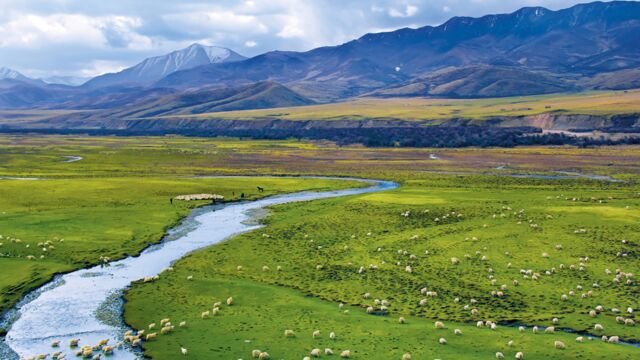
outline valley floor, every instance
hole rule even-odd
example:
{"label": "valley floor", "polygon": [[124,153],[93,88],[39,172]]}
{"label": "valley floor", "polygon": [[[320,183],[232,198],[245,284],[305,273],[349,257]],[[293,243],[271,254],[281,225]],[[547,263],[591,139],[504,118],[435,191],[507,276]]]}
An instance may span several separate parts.
{"label": "valley floor", "polygon": [[[248,199],[279,192],[344,187],[354,184],[316,179],[264,178],[202,178],[206,175],[331,175],[382,178],[400,182],[401,188],[387,192],[275,206],[264,228],[187,256],[155,282],[136,283],[126,295],[125,320],[137,330],[166,318],[188,324],[143,345],[146,354],[155,359],[175,359],[184,346],[192,359],[250,358],[252,349],[266,351],[275,359],[301,359],[315,349],[350,350],[354,359],[399,359],[408,352],[416,359],[496,358],[496,351],[511,359],[521,350],[526,359],[612,358],[633,359],[640,355],[638,346],[601,342],[600,336],[617,336],[628,342],[640,342],[640,328],[615,317],[638,320],[627,308],[638,309],[640,294],[635,277],[640,271],[637,249],[640,229],[640,147],[593,148],[547,147],[505,149],[373,149],[288,141],[242,141],[230,139],[41,137],[0,136],[0,228],[4,237],[0,267],[11,270],[0,277],[0,294],[4,311],[30,289],[47,281],[52,274],[98,263],[101,255],[115,258],[136,252],[160,238],[164,231],[200,203],[169,203],[170,196],[214,191],[234,201],[243,191]],[[558,171],[612,176],[624,182],[572,178],[554,179]],[[213,310],[215,302],[221,302],[219,315],[203,320],[200,313]],[[477,321],[496,322],[497,328],[477,327]],[[512,177],[531,173],[551,175],[545,178]],[[46,253],[44,259],[27,260],[26,255]],[[64,156],[81,156],[82,160],[69,163]],[[577,344],[575,331],[583,335],[586,342]],[[555,349],[554,341],[563,341],[565,350]],[[36,243],[50,241],[45,252]],[[543,333],[548,326],[556,326],[555,333]],[[434,321],[442,321],[445,329],[436,329]],[[284,337],[285,330],[294,330],[294,337]],[[255,190],[258,184],[267,189],[264,194]],[[375,302],[385,300],[386,312]],[[233,297],[233,306],[225,305],[226,298]],[[536,325],[542,329],[538,335],[531,330]],[[40,178],[48,180],[19,180],[15,178]]]}

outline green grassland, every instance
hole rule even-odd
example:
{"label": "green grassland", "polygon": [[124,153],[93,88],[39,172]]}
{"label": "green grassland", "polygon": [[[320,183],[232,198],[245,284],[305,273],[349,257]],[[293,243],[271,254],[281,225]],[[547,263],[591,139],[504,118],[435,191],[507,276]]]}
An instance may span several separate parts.
{"label": "green grassland", "polygon": [[[407,351],[419,359],[435,358],[450,359],[494,357],[499,350],[512,359],[517,351],[523,351],[527,359],[572,358],[601,359],[611,358],[632,359],[640,356],[640,348],[620,344],[613,346],[598,340],[576,343],[576,335],[565,332],[549,334],[518,333],[515,324],[551,326],[553,317],[560,319],[557,328],[589,333],[596,337],[616,335],[631,342],[640,340],[640,328],[617,323],[612,309],[638,308],[638,282],[615,284],[605,268],[637,274],[640,269],[637,252],[640,209],[640,197],[637,186],[604,184],[584,181],[561,181],[432,175],[429,179],[404,181],[400,189],[388,192],[277,206],[263,229],[246,234],[192,255],[176,263],[174,272],[151,284],[136,284],[127,295],[126,318],[136,329],[165,317],[190,324],[144,345],[153,359],[171,359],[182,345],[190,349],[191,358],[244,358],[255,348],[268,352],[276,359],[302,358],[314,348],[351,349],[357,359],[399,359]],[[234,306],[223,306],[219,316],[202,320],[200,314],[232,295]],[[389,300],[387,316],[365,314],[365,307],[374,306],[374,299]],[[499,322],[497,330],[475,328],[477,320]],[[600,304],[607,310],[592,319],[587,313]],[[539,280],[525,279],[520,269],[539,273]],[[292,329],[299,335],[290,340],[283,335],[285,329]],[[435,320],[445,321],[447,330],[434,329]],[[562,340],[568,349],[555,350],[554,340]],[[439,293],[435,298],[421,294],[422,288]],[[335,342],[326,338],[330,330],[339,335]],[[505,284],[504,297],[491,296]],[[312,339],[311,332],[321,330],[322,339]],[[342,313],[337,304],[346,303],[349,313]],[[595,323],[603,324],[605,331],[594,331]],[[460,258],[460,265],[452,265],[451,256]],[[398,324],[398,316],[406,317],[408,324]],[[453,328],[460,328],[464,335],[454,336]],[[576,293],[563,302],[562,294]],[[447,345],[438,344],[439,337],[445,337]],[[515,345],[510,348],[505,344],[511,339]],[[582,298],[590,290],[594,295]],[[472,316],[471,307],[479,311]]]}
{"label": "green grassland", "polygon": [[343,102],[327,104],[258,110],[247,110],[209,113],[193,115],[168,116],[159,116],[163,118],[179,117],[232,119],[243,120],[274,118],[289,120],[317,120],[374,119],[378,118],[412,120],[447,120],[453,118],[463,118],[480,120],[493,117],[534,115],[546,113],[601,115],[628,114],[640,112],[640,90],[625,91],[588,92],[575,94],[560,94],[501,98],[475,99],[401,98],[360,98]]}
{"label": "green grassland", "polygon": [[[0,269],[0,312],[10,307],[28,291],[50,280],[53,274],[70,271],[99,263],[102,256],[114,259],[136,254],[149,245],[159,241],[166,230],[185,216],[196,206],[211,203],[203,201],[186,202],[177,200],[170,204],[169,199],[179,194],[206,193],[222,194],[229,201],[238,200],[242,192],[247,200],[279,193],[315,189],[321,190],[362,185],[349,181],[334,181],[318,179],[260,178],[205,179],[168,177],[139,179],[134,177],[76,178],[66,179],[62,178],[43,180],[0,180]],[[257,193],[257,185],[264,187],[265,193]]]}
{"label": "green grassland", "polygon": [[[476,149],[472,148],[445,149],[415,148],[367,148],[359,146],[338,146],[329,142],[307,142],[290,140],[276,141],[171,137],[89,137],[67,136],[0,136],[0,176],[37,177],[55,178],[60,177],[141,177],[211,175],[254,175],[265,174],[288,175],[354,175],[393,179],[418,179],[426,172],[443,171],[485,173],[545,173],[560,170],[616,176],[620,178],[633,177],[640,172],[640,146],[616,146],[581,149],[569,146]],[[82,156],[83,160],[66,164],[64,156]],[[502,172],[495,169],[500,166],[507,166]],[[430,154],[436,154],[438,159],[431,159]]]}

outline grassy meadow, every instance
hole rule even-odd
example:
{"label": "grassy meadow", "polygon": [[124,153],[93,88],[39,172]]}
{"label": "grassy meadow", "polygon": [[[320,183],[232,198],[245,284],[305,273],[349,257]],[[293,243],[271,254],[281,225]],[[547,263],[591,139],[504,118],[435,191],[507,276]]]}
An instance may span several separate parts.
{"label": "grassy meadow", "polygon": [[[403,181],[400,189],[389,192],[278,206],[266,221],[266,227],[199,252],[176,263],[175,271],[150,284],[136,284],[127,295],[126,320],[139,330],[165,317],[188,325],[145,345],[146,353],[156,359],[171,359],[183,345],[196,359],[248,357],[252,349],[259,349],[280,360],[307,357],[312,349],[352,350],[353,358],[378,359],[400,359],[405,352],[417,358],[463,359],[489,358],[500,352],[512,359],[521,350],[528,359],[606,359],[612,357],[631,360],[640,356],[639,347],[602,342],[599,338],[605,334],[636,342],[640,339],[639,327],[620,323],[615,316],[636,319],[625,311],[639,307],[637,281],[613,283],[616,271],[637,274],[640,269],[637,250],[640,213],[640,196],[637,186],[604,184],[585,181],[560,181],[461,176],[432,176],[428,179]],[[232,306],[222,305],[218,316],[201,320],[200,314],[231,296],[235,300]],[[476,321],[497,322],[497,329],[477,328]],[[375,299],[389,301],[384,315]],[[584,334],[586,343],[577,343],[574,331]],[[558,328],[554,334],[542,334],[549,325]],[[434,321],[443,321],[447,329],[435,329]],[[554,341],[562,341],[567,349],[554,349]],[[286,339],[284,331],[290,329],[298,335]],[[588,314],[598,306],[605,307],[593,317]],[[373,315],[364,311],[369,305],[376,309]],[[314,330],[321,330],[320,338],[311,337]],[[540,326],[540,334],[533,334],[532,326]],[[329,332],[336,332],[336,340],[328,339]],[[399,324],[398,317],[405,317],[407,324]],[[452,264],[451,257],[459,258],[460,264]],[[456,328],[462,330],[462,335],[453,335]],[[423,288],[438,295],[425,295]],[[593,330],[600,323],[605,330]],[[522,334],[516,327],[527,326]],[[503,296],[491,294],[502,290]],[[440,346],[441,337],[448,343]]]}
{"label": "grassy meadow", "polygon": [[[640,308],[638,287],[640,230],[640,146],[581,149],[569,147],[540,147],[505,149],[411,149],[340,147],[325,142],[263,141],[169,137],[143,138],[40,136],[0,136],[0,254],[0,307],[4,311],[29,290],[47,281],[53,274],[99,263],[101,256],[116,258],[139,252],[202,202],[168,202],[171,196],[215,191],[232,202],[243,192],[250,199],[281,192],[356,186],[353,182],[297,178],[207,178],[202,175],[331,175],[368,177],[395,180],[401,187],[393,191],[273,206],[263,228],[187,256],[153,282],[134,284],[126,294],[125,321],[138,330],[166,318],[188,324],[143,345],[145,354],[155,359],[176,359],[184,346],[192,359],[249,359],[254,348],[270,353],[272,359],[303,359],[313,349],[332,348],[337,359],[342,350],[350,350],[353,359],[400,359],[407,352],[415,359],[460,359],[495,358],[498,351],[513,359],[520,350],[527,359],[635,359],[640,357],[640,347],[602,342],[599,337],[615,335],[626,341],[640,342],[640,325],[623,325],[615,316],[639,320],[626,310]],[[494,174],[554,173],[558,170],[614,176],[627,182],[510,178]],[[218,315],[202,320],[201,312],[211,310],[216,302],[223,302]],[[479,320],[496,322],[497,329],[475,326]],[[634,275],[619,282],[613,281],[617,271]],[[585,335],[585,343],[577,343],[575,331]],[[82,161],[64,162],[68,156],[82,156]],[[385,314],[374,300],[387,301]],[[565,350],[554,349],[554,341],[563,341]],[[555,325],[555,334],[544,334],[544,328]],[[593,317],[588,313],[600,305],[604,308]],[[434,321],[442,321],[445,329],[435,329]],[[284,337],[284,330],[294,330],[294,337]],[[40,178],[44,180],[18,180],[14,177]],[[539,334],[532,333],[533,325],[542,327]],[[265,187],[265,193],[257,193],[256,185]],[[232,307],[223,303],[233,296]]]}
{"label": "grassy meadow", "polygon": [[[272,109],[219,112],[193,115],[182,115],[178,117],[211,118],[246,120],[272,118],[288,120],[329,120],[387,118],[410,120],[447,120],[452,118],[464,118],[480,120],[491,117],[536,115],[550,112],[568,114],[604,115],[636,113],[640,111],[640,90],[625,91],[611,91],[589,92],[574,94],[559,94],[515,97],[482,99],[397,98],[363,98],[337,103]],[[169,119],[173,116],[161,116]]]}

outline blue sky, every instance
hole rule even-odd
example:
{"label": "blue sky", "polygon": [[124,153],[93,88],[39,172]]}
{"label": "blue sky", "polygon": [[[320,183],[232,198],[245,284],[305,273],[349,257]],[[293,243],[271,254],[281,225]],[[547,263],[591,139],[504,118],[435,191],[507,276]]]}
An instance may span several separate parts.
{"label": "blue sky", "polygon": [[149,56],[159,55],[197,42],[228,47],[246,56],[252,56],[271,50],[307,50],[319,46],[340,44],[370,32],[388,31],[398,28],[440,24],[453,16],[481,16],[486,14],[510,12],[524,6],[542,6],[558,10],[584,1],[568,0],[343,0],[250,0],[238,1],[170,0],[0,0],[0,65],[12,68],[34,77],[58,75],[92,76],[130,66]]}

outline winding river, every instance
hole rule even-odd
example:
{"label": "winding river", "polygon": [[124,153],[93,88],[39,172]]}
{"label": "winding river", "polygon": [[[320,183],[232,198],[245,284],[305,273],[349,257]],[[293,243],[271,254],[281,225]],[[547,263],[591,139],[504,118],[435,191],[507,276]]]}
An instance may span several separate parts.
{"label": "winding river", "polygon": [[[4,345],[0,344],[0,358],[8,360],[60,351],[66,355],[66,359],[75,358],[74,352],[68,348],[69,340],[79,338],[81,346],[97,344],[101,339],[111,339],[110,345],[120,340],[126,327],[122,319],[122,292],[134,281],[158,274],[164,269],[189,253],[220,242],[232,236],[262,227],[253,220],[257,211],[272,205],[374,192],[392,189],[399,186],[392,182],[362,179],[345,179],[367,182],[370,187],[323,192],[303,192],[270,197],[255,201],[208,206],[194,210],[181,224],[169,231],[163,241],[146,249],[138,256],[111,262],[108,266],[97,266],[76,271],[56,277],[53,281],[29,294],[11,311],[4,317],[5,324],[9,326]],[[141,358],[139,354],[128,348],[117,349],[110,359],[119,360]],[[60,348],[51,348],[52,340],[61,340]]]}

